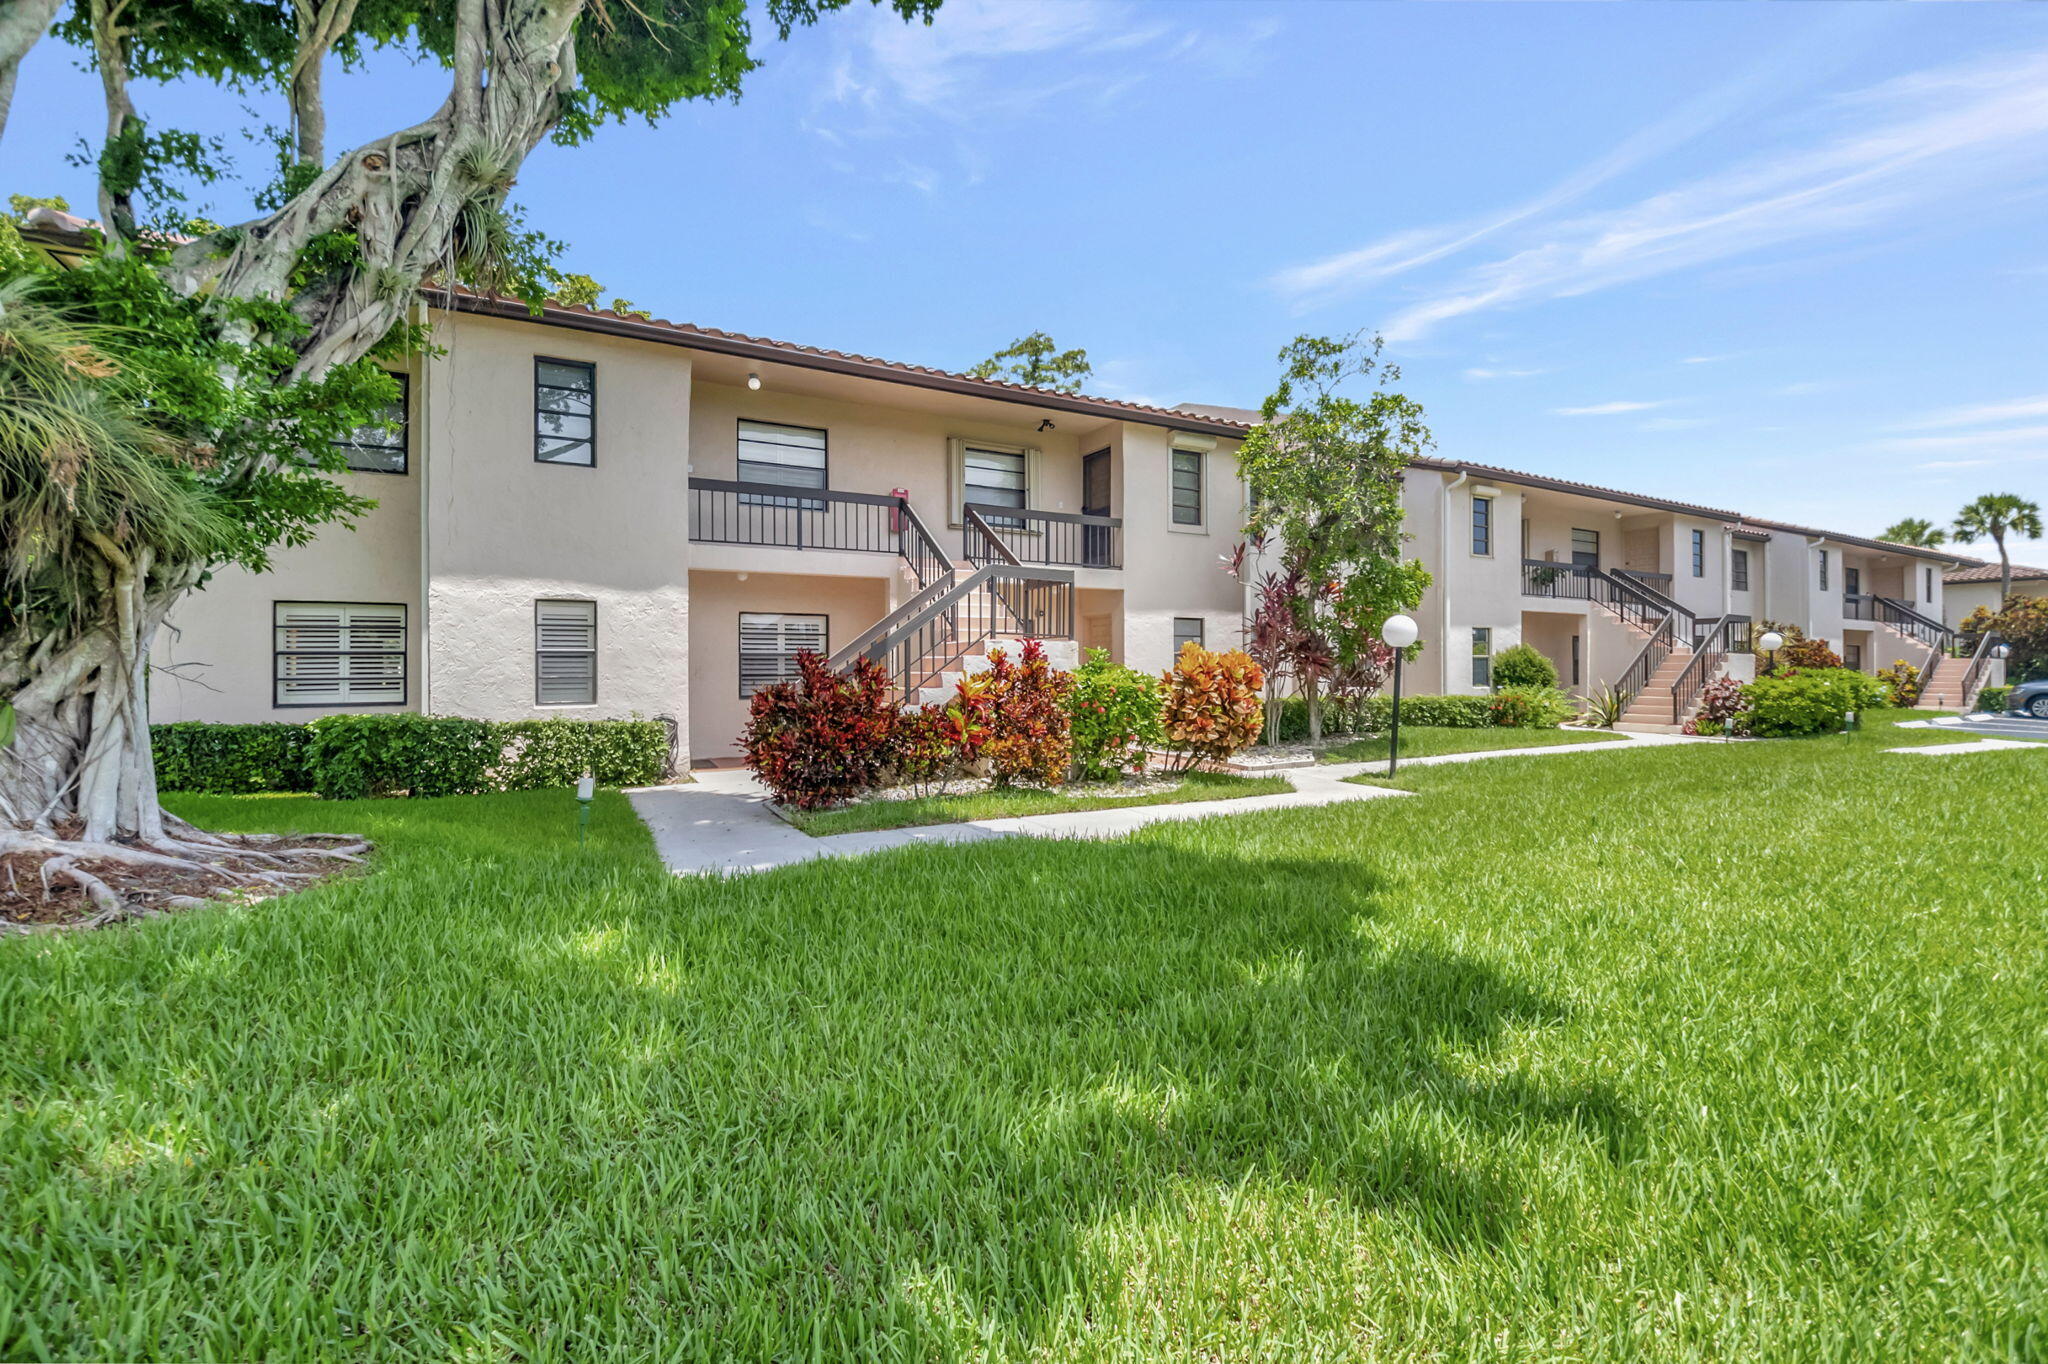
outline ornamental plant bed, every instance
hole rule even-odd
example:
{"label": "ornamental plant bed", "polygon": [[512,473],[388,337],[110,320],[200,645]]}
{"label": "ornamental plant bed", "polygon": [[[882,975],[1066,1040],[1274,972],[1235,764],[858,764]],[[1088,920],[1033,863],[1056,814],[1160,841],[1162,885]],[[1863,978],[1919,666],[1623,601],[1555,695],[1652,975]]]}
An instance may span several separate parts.
{"label": "ornamental plant bed", "polygon": [[772,805],[774,811],[803,832],[818,836],[1032,815],[1212,801],[1287,793],[1293,787],[1284,777],[1248,777],[1195,770],[1182,776],[1095,783],[1071,783],[1055,788],[1024,786],[998,787],[988,783],[960,783],[940,795],[916,795],[903,791],[882,791],[866,799],[825,810],[804,810]]}

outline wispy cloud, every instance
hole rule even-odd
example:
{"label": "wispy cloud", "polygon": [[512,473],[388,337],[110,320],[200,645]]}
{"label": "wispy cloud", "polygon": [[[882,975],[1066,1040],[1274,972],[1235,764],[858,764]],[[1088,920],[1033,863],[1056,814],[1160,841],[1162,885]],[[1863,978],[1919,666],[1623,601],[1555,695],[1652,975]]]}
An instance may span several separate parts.
{"label": "wispy cloud", "polygon": [[1638,429],[1647,432],[1658,432],[1690,429],[1710,424],[1711,419],[1702,417],[1671,417],[1665,416],[1650,419],[1639,424]]}
{"label": "wispy cloud", "polygon": [[1552,415],[1567,416],[1595,416],[1616,415],[1649,410],[1669,405],[1669,400],[1641,401],[1618,400],[1595,405],[1553,408]]}
{"label": "wispy cloud", "polygon": [[1547,372],[1540,369],[1531,368],[1517,369],[1473,367],[1463,370],[1463,377],[1471,381],[1480,381],[1532,377]]}
{"label": "wispy cloud", "polygon": [[1734,357],[1730,355],[1696,355],[1682,358],[1681,363],[1689,365],[1696,365],[1718,363]]}
{"label": "wispy cloud", "polygon": [[1636,138],[1546,195],[1473,230],[1462,225],[1406,230],[1348,253],[1282,272],[1272,282],[1299,303],[1316,303],[1443,259],[1513,225],[1525,242],[1516,249],[1466,268],[1390,319],[1381,329],[1390,341],[1414,339],[1446,321],[1481,312],[1583,294],[1793,243],[1833,238],[1884,224],[1911,210],[1953,206],[1984,191],[2003,195],[2048,164],[2048,48],[1987,61],[1918,72],[1832,102],[1823,112],[1839,126],[1833,134],[1687,181],[1616,208],[1562,218],[1550,211],[1725,115],[1721,104],[1665,121],[1644,146]]}
{"label": "wispy cloud", "polygon": [[2048,416],[2048,393],[2006,401],[1945,409],[1903,424],[1903,429],[1932,429],[1982,425],[1998,422]]}
{"label": "wispy cloud", "polygon": [[2030,425],[1982,431],[1911,437],[1895,437],[1874,442],[1872,449],[1903,453],[1949,450],[1962,450],[2004,446],[2048,444],[2048,425]]}

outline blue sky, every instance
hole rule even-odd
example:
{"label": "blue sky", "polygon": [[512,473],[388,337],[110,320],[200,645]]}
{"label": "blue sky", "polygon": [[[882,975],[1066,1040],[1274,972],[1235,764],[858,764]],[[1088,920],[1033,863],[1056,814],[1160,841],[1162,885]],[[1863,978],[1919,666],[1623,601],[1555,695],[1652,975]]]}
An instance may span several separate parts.
{"label": "blue sky", "polygon": [[[1942,520],[1979,491],[2048,495],[2048,6],[1137,3],[1133,0],[948,0],[930,29],[861,7],[774,44],[741,103],[694,105],[652,128],[615,127],[582,149],[541,148],[513,196],[570,249],[566,261],[660,316],[957,369],[1033,328],[1091,352],[1097,392],[1141,401],[1256,404],[1272,384],[1275,351],[1294,333],[1381,329],[1448,457],[1489,462],[1869,533],[1906,514]],[[91,199],[83,175],[62,159],[99,121],[96,82],[48,43],[29,58],[0,158],[0,188]],[[388,58],[331,80],[330,148],[369,137],[438,103],[441,74]],[[278,105],[192,85],[139,100],[157,122],[234,134]],[[215,191],[215,217],[237,212],[233,191]]]}

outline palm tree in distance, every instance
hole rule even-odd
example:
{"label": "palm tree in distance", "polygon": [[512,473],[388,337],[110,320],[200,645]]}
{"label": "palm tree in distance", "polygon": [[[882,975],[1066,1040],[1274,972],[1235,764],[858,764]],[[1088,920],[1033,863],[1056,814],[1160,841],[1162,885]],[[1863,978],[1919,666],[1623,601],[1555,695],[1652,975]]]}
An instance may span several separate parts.
{"label": "palm tree in distance", "polygon": [[2001,568],[1999,601],[2002,608],[2011,591],[2011,564],[2006,542],[2008,535],[2026,539],[2038,539],[2044,536],[2040,505],[2013,494],[2002,493],[1982,495],[1958,511],[1953,531],[1959,540],[1973,541],[1990,538],[1997,547]]}
{"label": "palm tree in distance", "polygon": [[1947,539],[1947,532],[1925,518],[1906,517],[1894,523],[1877,537],[1891,543],[1930,548],[1941,546]]}

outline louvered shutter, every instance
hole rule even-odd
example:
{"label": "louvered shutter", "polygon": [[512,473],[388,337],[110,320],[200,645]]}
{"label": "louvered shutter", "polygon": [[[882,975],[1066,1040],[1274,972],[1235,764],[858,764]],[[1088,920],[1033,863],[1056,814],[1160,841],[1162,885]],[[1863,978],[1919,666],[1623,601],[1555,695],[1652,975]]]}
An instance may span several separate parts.
{"label": "louvered shutter", "polygon": [[596,701],[596,603],[576,600],[543,600],[536,602],[536,700],[539,705],[589,705]]}
{"label": "louvered shutter", "polygon": [[740,622],[739,671],[741,696],[745,697],[772,683],[797,678],[797,653],[808,650],[823,656],[828,652],[828,617],[821,615],[770,613],[741,613]]}
{"label": "louvered shutter", "polygon": [[281,706],[399,706],[406,702],[406,609],[402,604],[278,603],[274,609],[274,704]]}

